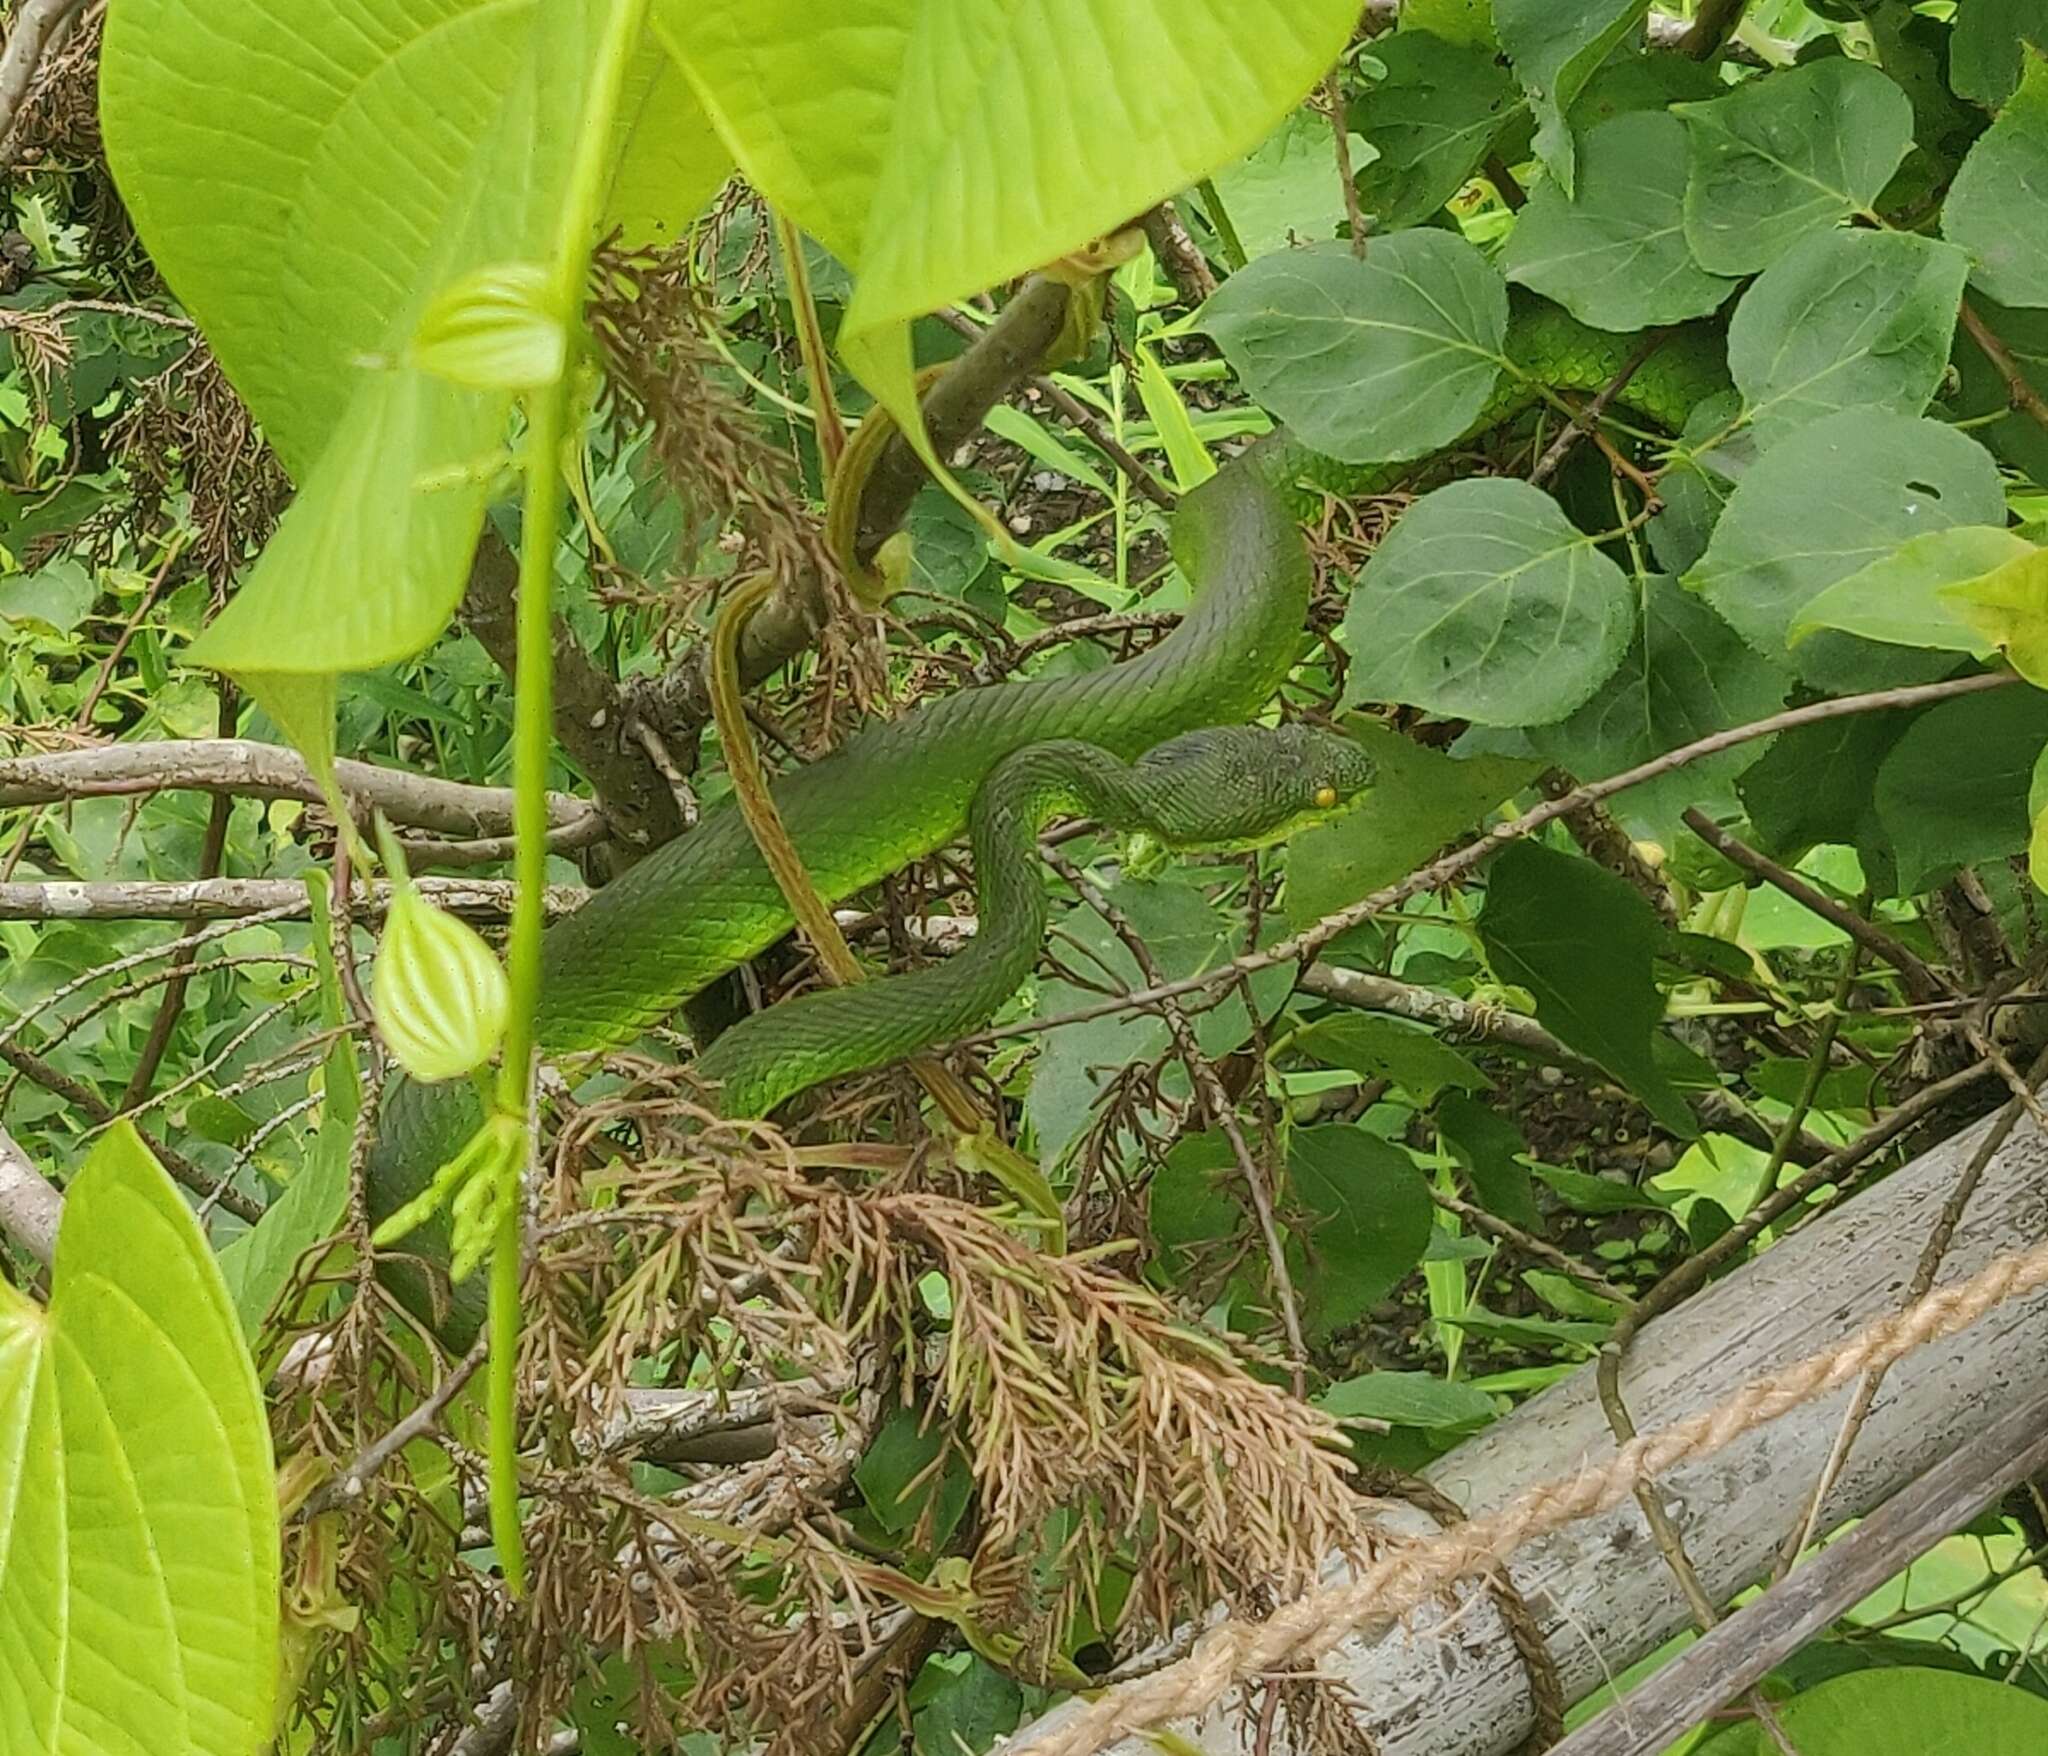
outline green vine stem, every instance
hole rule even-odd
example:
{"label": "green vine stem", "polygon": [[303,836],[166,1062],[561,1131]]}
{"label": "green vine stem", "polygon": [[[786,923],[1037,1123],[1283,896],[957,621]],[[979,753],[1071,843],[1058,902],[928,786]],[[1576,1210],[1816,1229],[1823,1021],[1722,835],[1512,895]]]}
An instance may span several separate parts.
{"label": "green vine stem", "polygon": [[[545,908],[548,769],[552,753],[552,582],[565,497],[562,452],[574,377],[568,367],[526,399],[525,489],[518,583],[514,718],[515,897],[507,957],[511,1000],[498,1092],[499,1109],[520,1121],[526,1136],[497,1206],[489,1284],[489,1356],[487,1382],[490,1523],[506,1587],[515,1599],[525,1592],[525,1561],[518,1506],[517,1382],[524,1201],[519,1184],[534,1152],[533,1071]],[[551,316],[570,332],[579,318],[583,280],[602,205],[607,153],[627,63],[642,34],[647,0],[616,0],[600,28],[565,188],[564,219],[547,294]]]}

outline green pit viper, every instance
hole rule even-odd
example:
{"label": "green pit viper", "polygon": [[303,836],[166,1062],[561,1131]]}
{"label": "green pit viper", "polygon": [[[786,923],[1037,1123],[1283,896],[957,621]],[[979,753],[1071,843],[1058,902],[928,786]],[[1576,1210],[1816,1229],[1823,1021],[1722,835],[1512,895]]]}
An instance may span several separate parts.
{"label": "green pit viper", "polygon": [[[1006,778],[975,814],[975,849],[984,887],[981,920],[1011,925],[982,950],[919,974],[806,997],[772,1008],[726,1033],[699,1061],[700,1072],[723,1079],[730,1114],[759,1114],[817,1081],[907,1054],[974,1026],[1024,979],[1043,933],[1044,901],[1031,856],[1034,827],[1051,810],[1080,810],[1185,843],[1267,839],[1324,809],[1314,795],[1327,785],[1341,809],[1363,777],[1315,739],[1247,764],[1241,744],[1186,735],[1247,720],[1267,703],[1304,650],[1310,571],[1291,510],[1321,492],[1374,493],[1424,466],[1336,464],[1276,432],[1183,499],[1172,521],[1173,552],[1197,594],[1177,629],[1138,658],[1086,674],[969,688],[857,733],[836,754],[781,777],[772,790],[785,825],[821,895],[836,903],[955,839],[998,764]],[[622,1044],[790,931],[791,912],[736,809],[726,806],[634,867],[545,934],[539,1045],[551,1057]],[[367,1172],[371,1217],[380,1221],[414,1198],[476,1127],[480,1115],[468,1086],[395,1083],[387,1092]],[[1512,418],[1549,389],[1593,392],[1611,381],[1637,341],[1584,328],[1554,306],[1519,305],[1508,343],[1511,371],[1468,436]],[[1700,399],[1727,386],[1717,334],[1706,328],[1678,332],[1635,373],[1617,403],[1673,433]],[[480,1316],[481,1287],[467,1282],[454,1298],[400,1256],[391,1263],[395,1288],[454,1345],[466,1345]],[[433,1218],[403,1248],[435,1265],[448,1262],[446,1220]],[[1202,789],[1237,796],[1222,822],[1187,809]],[[1017,761],[1016,754],[1051,743],[1055,753]]]}

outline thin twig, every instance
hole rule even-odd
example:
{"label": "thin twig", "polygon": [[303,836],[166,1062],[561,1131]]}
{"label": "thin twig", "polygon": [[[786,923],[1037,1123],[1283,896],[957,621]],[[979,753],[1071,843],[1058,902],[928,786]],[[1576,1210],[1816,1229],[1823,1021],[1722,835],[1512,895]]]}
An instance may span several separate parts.
{"label": "thin twig", "polygon": [[[1178,503],[1178,495],[1113,435],[1097,415],[1047,374],[1032,374],[1025,382],[1111,460],[1145,499],[1170,512]],[[979,339],[985,328],[955,310],[941,308],[936,314],[948,327],[969,340]]]}
{"label": "thin twig", "polygon": [[306,1521],[358,1499],[386,1464],[415,1440],[427,1436],[438,1426],[441,1416],[483,1364],[488,1354],[488,1336],[480,1336],[460,1361],[442,1379],[433,1392],[349,1464],[309,1495],[296,1514],[296,1521]]}
{"label": "thin twig", "polygon": [[[1178,1002],[1168,997],[1157,1008],[1212,1122],[1225,1137],[1253,1208],[1266,1253],[1276,1299],[1292,1357],[1290,1363],[1296,1394],[1302,1394],[1308,1351],[1269,1178],[1246,1139],[1230,1097],[1210,1060],[1202,1052],[1192,1023]],[[1148,945],[1122,910],[1070,860],[1049,847],[1042,856],[1109,926],[1130,953],[1147,983],[1159,986],[1161,971]]]}
{"label": "thin twig", "polygon": [[2005,343],[1989,326],[1966,298],[1960,306],[1960,316],[1964,328],[2005,382],[2012,408],[2027,415],[2038,423],[2048,427],[2048,400],[2034,387]]}
{"label": "thin twig", "polygon": [[[138,1058],[117,1108],[131,1110],[148,1094],[183,1009],[191,968],[198,950],[196,930],[188,928],[172,958],[170,974]],[[209,879],[221,873],[233,801],[228,794],[216,794],[211,798],[199,861],[199,878]],[[239,698],[235,685],[223,677],[217,687],[217,730],[222,739],[231,736],[237,723]]]}
{"label": "thin twig", "polygon": [[1875,691],[1808,704],[1708,736],[1504,821],[1464,846],[1316,922],[1300,933],[1192,976],[1093,1003],[1053,1016],[1019,1021],[959,1039],[957,1046],[972,1046],[1052,1030],[1097,1017],[1146,1009],[1157,1002],[1235,982],[1243,975],[1289,963],[1304,963],[1347,931],[1417,895],[1432,891],[1478,867],[1509,842],[1523,839],[1575,811],[1729,749],[1785,731],[1841,717],[1905,708],[2009,686],[2019,680],[2013,672],[1996,672],[1923,685]]}
{"label": "thin twig", "polygon": [[[2005,1145],[2026,1106],[2016,1093],[1985,1132],[1944,1203],[1926,1241],[1902,1302],[1908,1306],[1927,1296],[1964,1213],[1994,1155]],[[1858,1386],[1810,1496],[1807,1513],[1781,1553],[1774,1578],[1782,1578],[1803,1551],[1815,1540],[1826,1500],[1847,1461],[1848,1455],[1881,1387],[1886,1372],[1880,1367],[1865,1375]],[[2037,1056],[2026,1076],[2030,1090],[2048,1073],[2048,1048]]]}
{"label": "thin twig", "polygon": [[1326,76],[1324,96],[1333,136],[1335,164],[1350,235],[1350,250],[1355,259],[1364,260],[1368,251],[1366,221],[1356,183],[1349,142],[1349,117],[1342,84],[1342,60]]}
{"label": "thin twig", "polygon": [[[71,1103],[96,1127],[103,1127],[120,1118],[91,1088],[18,1045],[0,1041],[0,1058],[38,1085]],[[143,1133],[144,1142],[174,1179],[203,1196],[214,1197],[229,1211],[253,1225],[262,1216],[263,1206],[236,1191],[222,1188],[221,1182],[175,1151]]]}
{"label": "thin twig", "polygon": [[1866,916],[1828,896],[1811,883],[1738,839],[1694,806],[1685,809],[1682,820],[1698,836],[1730,862],[1760,878],[1847,935],[1868,954],[1900,971],[1916,1000],[1926,1001],[1950,990],[1942,976],[1913,951]]}
{"label": "thin twig", "polygon": [[32,88],[38,70],[45,56],[61,41],[85,0],[24,0],[15,15],[4,49],[0,51],[0,164],[11,163],[11,140],[22,104]]}
{"label": "thin twig", "polygon": [[1531,485],[1540,486],[1554,475],[1578,442],[1592,432],[1641,367],[1665,344],[1671,333],[1668,328],[1647,331],[1616,373],[1588,402],[1574,412],[1565,426],[1539,459],[1529,478]]}

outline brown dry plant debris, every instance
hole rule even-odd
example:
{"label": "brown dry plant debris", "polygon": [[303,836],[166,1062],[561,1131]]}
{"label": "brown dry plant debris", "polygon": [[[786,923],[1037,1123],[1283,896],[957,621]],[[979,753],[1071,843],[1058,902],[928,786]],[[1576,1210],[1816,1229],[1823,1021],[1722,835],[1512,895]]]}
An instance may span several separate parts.
{"label": "brown dry plant debris", "polygon": [[132,483],[131,529],[144,533],[157,522],[169,499],[181,491],[189,497],[190,519],[196,533],[190,559],[217,590],[224,590],[270,538],[292,489],[285,471],[210,350],[197,341],[179,362],[135,387],[133,402],[109,434],[109,452],[122,458]]}

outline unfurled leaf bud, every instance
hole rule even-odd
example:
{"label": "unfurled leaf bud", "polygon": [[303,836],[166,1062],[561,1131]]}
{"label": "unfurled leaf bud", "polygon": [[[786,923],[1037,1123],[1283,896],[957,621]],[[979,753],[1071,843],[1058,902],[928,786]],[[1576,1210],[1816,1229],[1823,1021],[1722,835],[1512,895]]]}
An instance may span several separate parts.
{"label": "unfurled leaf bud", "polygon": [[375,970],[372,1009],[381,1038],[405,1070],[416,1079],[432,1082],[466,1075],[490,1060],[504,1035],[509,1007],[509,985],[499,960],[473,928],[425,900],[387,850],[386,860],[395,889]]}

